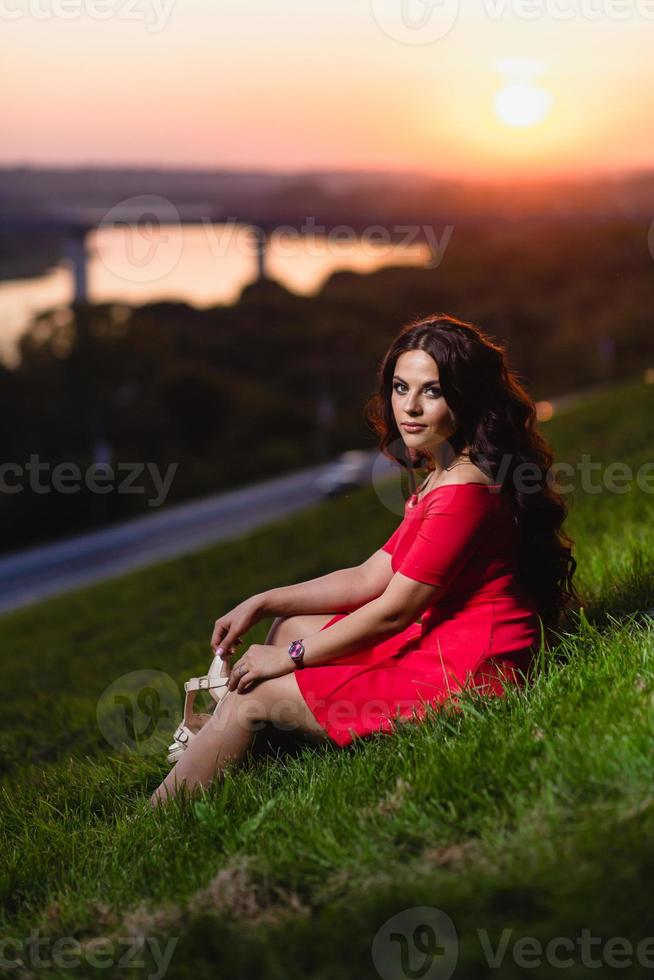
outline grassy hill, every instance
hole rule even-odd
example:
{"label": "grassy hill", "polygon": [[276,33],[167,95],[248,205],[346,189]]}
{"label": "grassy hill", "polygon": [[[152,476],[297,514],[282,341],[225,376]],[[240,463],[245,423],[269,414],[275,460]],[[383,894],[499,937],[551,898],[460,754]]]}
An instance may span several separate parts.
{"label": "grassy hill", "polygon": [[[575,540],[585,615],[568,625],[532,688],[492,701],[467,695],[461,712],[444,711],[391,737],[379,734],[344,750],[295,743],[286,737],[257,746],[250,763],[196,800],[151,813],[146,799],[168,769],[163,753],[124,751],[107,742],[98,722],[98,703],[109,684],[134,670],[161,670],[178,684],[178,699],[167,732],[178,722],[183,680],[207,669],[212,621],[246,595],[363,561],[399,523],[369,487],[220,546],[0,618],[3,658],[0,762],[6,772],[0,805],[2,919],[0,936],[25,941],[33,929],[48,940],[40,957],[54,957],[53,943],[64,936],[81,942],[77,966],[52,967],[52,976],[275,977],[461,977],[486,975],[585,976],[594,962],[604,971],[639,977],[654,965],[650,885],[654,864],[653,730],[654,726],[654,620],[640,614],[654,606],[654,466],[624,493],[609,490],[610,464],[623,463],[634,474],[653,459],[654,386],[633,380],[544,425],[558,460],[572,467],[568,530]],[[127,937],[142,937],[141,966],[127,966]],[[104,966],[92,965],[98,937],[106,937]],[[254,627],[246,642],[264,642],[269,620]],[[157,953],[169,943],[170,964],[157,967]],[[600,466],[588,480],[581,468],[585,459]],[[23,951],[24,976],[40,975]]]}

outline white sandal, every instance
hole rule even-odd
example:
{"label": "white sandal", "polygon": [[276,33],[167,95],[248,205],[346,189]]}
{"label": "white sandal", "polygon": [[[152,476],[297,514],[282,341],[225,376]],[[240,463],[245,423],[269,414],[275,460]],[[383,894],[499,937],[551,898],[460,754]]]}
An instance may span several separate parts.
{"label": "white sandal", "polygon": [[183,720],[174,733],[172,743],[168,748],[167,762],[171,764],[176,763],[186,749],[207,721],[211,718],[213,713],[194,713],[193,708],[197,692],[201,690],[207,690],[216,703],[215,712],[220,702],[228,690],[229,672],[227,661],[220,656],[214,656],[208,674],[198,677],[192,677],[183,685],[186,693]]}

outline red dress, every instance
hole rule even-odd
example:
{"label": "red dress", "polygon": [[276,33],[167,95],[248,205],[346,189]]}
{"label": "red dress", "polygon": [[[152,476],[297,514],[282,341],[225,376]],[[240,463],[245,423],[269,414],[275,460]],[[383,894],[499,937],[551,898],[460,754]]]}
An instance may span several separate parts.
{"label": "red dress", "polygon": [[[382,548],[391,555],[391,569],[420,582],[446,587],[445,593],[423,613],[420,620],[381,642],[314,667],[307,667],[295,673],[300,692],[320,725],[337,745],[344,746],[374,732],[392,733],[398,721],[423,719],[427,703],[438,704],[469,683],[486,693],[502,695],[502,679],[521,684],[541,641],[540,623],[536,603],[515,578],[519,530],[513,516],[510,499],[497,484],[466,483],[435,487],[416,502],[412,497],[405,504],[405,518]],[[349,613],[338,612],[321,629],[326,629]]]}

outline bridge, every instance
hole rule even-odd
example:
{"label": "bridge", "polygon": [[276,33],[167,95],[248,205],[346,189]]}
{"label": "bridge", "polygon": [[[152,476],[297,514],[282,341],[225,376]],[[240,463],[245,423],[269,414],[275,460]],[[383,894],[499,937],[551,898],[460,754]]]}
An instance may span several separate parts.
{"label": "bridge", "polygon": [[[27,236],[45,234],[62,240],[64,257],[70,260],[74,284],[73,302],[88,302],[88,281],[87,268],[89,256],[88,235],[102,228],[133,227],[149,221],[157,227],[191,225],[231,224],[250,229],[255,261],[255,282],[268,279],[266,257],[272,235],[278,230],[292,231],[301,237],[309,234],[337,232],[344,228],[357,238],[381,228],[388,236],[388,241],[406,241],[407,234],[413,233],[409,245],[420,241],[428,246],[433,257],[438,254],[433,241],[434,225],[418,224],[415,219],[403,222],[387,213],[382,204],[376,214],[355,216],[336,214],[325,216],[286,214],[260,220],[251,215],[234,216],[215,209],[188,204],[178,208],[167,199],[156,195],[137,195],[130,199],[127,207],[115,206],[110,209],[95,207],[57,209],[49,208],[43,212],[23,213],[0,211],[0,234]],[[457,222],[467,224],[470,219],[459,216]]]}
{"label": "bridge", "polygon": [[[90,233],[104,227],[131,227],[144,221],[152,221],[157,227],[229,222],[250,228],[250,233],[254,239],[254,250],[256,266],[256,281],[266,279],[266,251],[270,237],[277,225],[272,223],[257,224],[235,218],[200,216],[196,212],[176,217],[166,214],[158,214],[154,208],[146,208],[138,214],[127,212],[122,216],[119,212],[102,210],[100,214],[87,213],[83,218],[64,214],[4,215],[0,213],[0,234],[30,236],[45,234],[60,239],[63,244],[63,256],[71,262],[73,281],[73,302],[88,302],[88,279],[87,268],[89,256],[88,237]],[[111,219],[107,220],[107,214],[111,214]]]}

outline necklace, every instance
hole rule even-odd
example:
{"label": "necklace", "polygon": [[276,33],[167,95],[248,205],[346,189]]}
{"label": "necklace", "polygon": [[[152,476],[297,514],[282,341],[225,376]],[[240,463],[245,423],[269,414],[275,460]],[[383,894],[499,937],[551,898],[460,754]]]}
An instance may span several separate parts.
{"label": "necklace", "polygon": [[[419,495],[427,485],[432,476],[434,471],[432,469],[420,486],[416,490],[415,492],[411,494],[408,500],[408,506],[412,508],[416,506],[419,499]],[[455,466],[468,460],[465,458],[455,462],[445,469],[448,471]],[[469,454],[463,454],[468,458],[469,458]]]}
{"label": "necklace", "polygon": [[413,494],[410,495],[408,502],[408,507],[415,507],[418,501],[418,497],[419,495],[427,484],[432,475],[432,470],[426,478]]}

